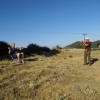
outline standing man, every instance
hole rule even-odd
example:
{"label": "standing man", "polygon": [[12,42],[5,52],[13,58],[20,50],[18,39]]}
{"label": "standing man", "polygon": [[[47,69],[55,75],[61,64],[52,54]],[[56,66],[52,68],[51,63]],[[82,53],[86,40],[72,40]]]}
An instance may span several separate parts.
{"label": "standing man", "polygon": [[[88,37],[84,39],[87,41],[82,41],[82,45],[83,44],[85,48],[84,53],[84,65],[86,65],[89,63],[89,66],[91,66],[91,55],[90,57],[91,53],[91,42],[90,42]],[[87,57],[88,59],[88,63],[87,62]]]}

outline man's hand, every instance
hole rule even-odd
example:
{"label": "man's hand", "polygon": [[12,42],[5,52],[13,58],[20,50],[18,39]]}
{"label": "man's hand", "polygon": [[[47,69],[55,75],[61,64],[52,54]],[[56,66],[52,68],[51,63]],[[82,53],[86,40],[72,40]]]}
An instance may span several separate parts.
{"label": "man's hand", "polygon": [[81,41],[82,44],[84,44],[84,41]]}
{"label": "man's hand", "polygon": [[86,45],[84,41],[80,42],[84,45]]}
{"label": "man's hand", "polygon": [[10,55],[11,50],[9,46],[8,48],[8,52]]}
{"label": "man's hand", "polygon": [[10,47],[7,48],[10,50]]}
{"label": "man's hand", "polygon": [[81,42],[84,43],[84,41]]}

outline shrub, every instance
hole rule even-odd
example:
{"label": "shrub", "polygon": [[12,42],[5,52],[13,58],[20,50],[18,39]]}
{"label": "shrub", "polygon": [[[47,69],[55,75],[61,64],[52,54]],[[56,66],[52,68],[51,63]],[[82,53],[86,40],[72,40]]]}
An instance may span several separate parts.
{"label": "shrub", "polygon": [[8,47],[10,46],[7,42],[1,41],[0,42],[0,56],[8,55]]}
{"label": "shrub", "polygon": [[41,47],[42,52],[43,51],[50,52],[50,48],[43,46],[45,47]]}
{"label": "shrub", "polygon": [[58,49],[62,49],[62,46],[61,48],[58,44],[56,47]]}
{"label": "shrub", "polygon": [[39,48],[41,48],[37,45],[32,43],[27,46],[27,50],[31,53],[35,53],[40,52]]}
{"label": "shrub", "polygon": [[30,43],[27,47],[27,49],[30,53],[34,53],[39,54],[41,51],[50,52],[50,49],[49,48],[44,46],[45,47],[42,47],[36,44],[31,43],[31,45]]}

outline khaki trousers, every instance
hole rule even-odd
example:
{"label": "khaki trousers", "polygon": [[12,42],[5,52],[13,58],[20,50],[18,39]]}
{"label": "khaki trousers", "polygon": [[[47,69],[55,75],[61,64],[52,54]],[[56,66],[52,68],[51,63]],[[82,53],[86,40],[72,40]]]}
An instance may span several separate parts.
{"label": "khaki trousers", "polygon": [[91,50],[86,51],[88,52],[84,51],[84,64],[87,64],[87,57],[88,59],[88,63],[91,64],[91,55],[90,57],[91,53]]}

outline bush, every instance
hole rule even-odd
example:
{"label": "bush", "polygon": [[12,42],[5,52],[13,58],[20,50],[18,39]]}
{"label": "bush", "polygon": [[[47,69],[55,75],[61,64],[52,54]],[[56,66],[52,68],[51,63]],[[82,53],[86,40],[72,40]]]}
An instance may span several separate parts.
{"label": "bush", "polygon": [[43,46],[45,47],[41,47],[41,51],[43,51],[50,52],[50,48]]}
{"label": "bush", "polygon": [[62,49],[62,46],[61,48],[58,44],[56,47],[58,49]]}
{"label": "bush", "polygon": [[31,45],[30,43],[27,47],[27,49],[30,53],[34,53],[39,54],[41,51],[50,52],[50,49],[47,47],[42,47],[36,44],[31,43]]}
{"label": "bush", "polygon": [[39,47],[38,45],[31,43],[33,44],[30,44],[27,46],[27,50],[31,53],[33,53],[40,52]]}
{"label": "bush", "polygon": [[7,42],[1,41],[0,42],[0,56],[8,55],[8,47],[10,46]]}

